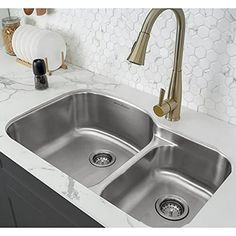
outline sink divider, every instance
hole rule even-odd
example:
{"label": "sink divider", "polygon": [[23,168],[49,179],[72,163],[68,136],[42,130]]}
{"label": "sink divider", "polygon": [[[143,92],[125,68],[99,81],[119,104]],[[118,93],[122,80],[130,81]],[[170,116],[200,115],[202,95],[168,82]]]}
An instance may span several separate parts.
{"label": "sink divider", "polygon": [[160,147],[167,146],[174,146],[176,145],[154,134],[152,141],[144,148],[139,152],[135,155],[129,160],[102,181],[96,185],[88,188],[97,194],[100,195],[106,187],[113,181],[123,174],[130,168],[147,154],[153,150]]}

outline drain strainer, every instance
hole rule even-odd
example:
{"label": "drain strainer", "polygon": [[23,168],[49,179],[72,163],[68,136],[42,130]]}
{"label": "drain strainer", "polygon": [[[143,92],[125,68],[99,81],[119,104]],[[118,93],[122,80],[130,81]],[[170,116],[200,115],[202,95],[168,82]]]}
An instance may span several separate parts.
{"label": "drain strainer", "polygon": [[116,159],[114,154],[111,152],[107,150],[100,150],[95,153],[90,154],[89,159],[91,164],[92,164],[97,167],[106,167],[110,166],[115,163]]}
{"label": "drain strainer", "polygon": [[168,220],[176,221],[181,220],[186,217],[189,211],[189,208],[185,200],[177,196],[173,195],[169,195],[158,199],[155,204],[156,211],[157,211],[159,215]]}

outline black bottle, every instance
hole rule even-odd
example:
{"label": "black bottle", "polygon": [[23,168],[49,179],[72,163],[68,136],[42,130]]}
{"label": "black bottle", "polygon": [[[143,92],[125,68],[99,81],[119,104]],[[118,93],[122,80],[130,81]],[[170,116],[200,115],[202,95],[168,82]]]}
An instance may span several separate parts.
{"label": "black bottle", "polygon": [[34,78],[35,82],[35,89],[39,90],[43,90],[48,88],[48,82],[46,74],[46,67],[45,63],[43,59],[35,59],[33,62],[32,67],[33,65],[33,72],[35,76]]}

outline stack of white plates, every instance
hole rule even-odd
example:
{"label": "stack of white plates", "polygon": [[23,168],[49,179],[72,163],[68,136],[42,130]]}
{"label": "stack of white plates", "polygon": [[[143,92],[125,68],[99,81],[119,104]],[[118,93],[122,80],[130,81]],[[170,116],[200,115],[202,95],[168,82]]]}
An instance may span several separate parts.
{"label": "stack of white plates", "polygon": [[43,59],[47,58],[48,62],[48,66],[51,71],[58,69],[62,64],[62,51],[64,54],[64,58],[66,55],[66,45],[64,39],[58,33],[47,30],[41,29],[37,27],[30,25],[24,25],[17,28],[13,35],[12,42],[13,49],[15,53],[18,58],[27,62],[32,63],[34,59],[38,59],[39,58]]}

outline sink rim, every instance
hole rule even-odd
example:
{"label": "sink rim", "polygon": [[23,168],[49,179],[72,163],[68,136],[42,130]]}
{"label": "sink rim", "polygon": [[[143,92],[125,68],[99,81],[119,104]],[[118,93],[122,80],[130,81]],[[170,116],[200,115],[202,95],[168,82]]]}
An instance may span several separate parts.
{"label": "sink rim", "polygon": [[[100,91],[95,91],[92,89],[77,89],[79,90],[74,90],[64,93],[38,105],[16,116],[8,122],[5,126],[5,131],[7,131],[7,129],[12,123],[36,110],[40,109],[46,105],[57,101],[58,100],[71,95],[78,93],[90,93],[113,98],[113,99],[121,101],[123,103],[127,103],[148,115],[149,117],[153,122],[156,127],[159,128],[166,130],[177,135],[185,138],[191,140],[191,141],[217,152],[223,156],[230,163],[231,167],[231,171],[227,178],[225,179],[223,184],[218,188],[216,192],[230,179],[230,177],[234,171],[234,166],[233,164],[224,152],[220,151],[219,148],[202,141],[198,140],[200,139],[193,138],[187,135],[185,135],[180,132],[176,131],[162,123],[159,123],[157,119],[153,118],[154,115],[134,103],[133,103],[121,98],[106,92]],[[123,211],[119,208],[118,208],[105,199],[98,195],[98,198],[100,198],[104,201],[121,211]],[[144,148],[149,147],[148,153],[151,149],[157,148],[154,146],[150,147],[153,141],[152,141]],[[16,142],[16,143],[30,152],[32,152],[30,150],[26,148],[22,145]],[[10,138],[10,136],[6,133],[8,138],[15,142],[14,140]],[[132,216],[126,213],[127,215],[135,220]],[[48,164],[57,169],[57,168],[49,163]],[[74,179],[74,181],[79,183],[80,185],[80,182]],[[153,136],[157,136],[156,131]],[[115,171],[116,172],[118,172],[120,168]],[[90,190],[92,190],[91,189],[84,186],[86,188]],[[143,150],[139,151],[143,153]],[[36,156],[37,154],[32,153]],[[143,156],[138,159],[140,160]],[[138,161],[137,159],[134,164]],[[135,158],[136,154],[133,158]],[[209,202],[211,199],[210,197]],[[145,225],[147,224],[142,223]]]}

